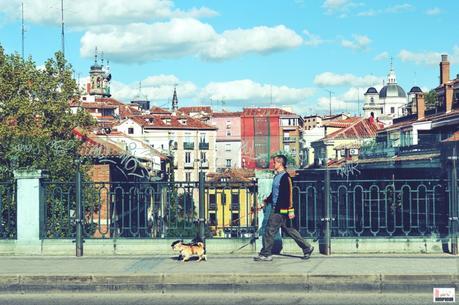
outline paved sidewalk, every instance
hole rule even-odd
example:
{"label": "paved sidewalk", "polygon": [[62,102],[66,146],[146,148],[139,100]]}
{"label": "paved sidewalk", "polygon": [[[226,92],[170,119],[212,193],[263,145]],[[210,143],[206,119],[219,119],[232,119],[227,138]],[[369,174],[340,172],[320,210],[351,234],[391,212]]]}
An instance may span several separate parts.
{"label": "paved sidewalk", "polygon": [[163,293],[191,290],[195,291],[232,292],[266,290],[266,285],[274,285],[285,291],[307,292],[320,291],[338,291],[342,290],[384,292],[402,292],[407,290],[423,292],[431,291],[435,287],[455,287],[459,289],[459,258],[451,255],[393,255],[325,256],[314,253],[310,260],[305,261],[297,258],[276,255],[273,262],[254,262],[251,256],[210,256],[208,262],[179,262],[172,256],[130,257],[0,257],[0,291],[7,292],[18,291],[81,290],[86,291],[121,290],[145,290]]}

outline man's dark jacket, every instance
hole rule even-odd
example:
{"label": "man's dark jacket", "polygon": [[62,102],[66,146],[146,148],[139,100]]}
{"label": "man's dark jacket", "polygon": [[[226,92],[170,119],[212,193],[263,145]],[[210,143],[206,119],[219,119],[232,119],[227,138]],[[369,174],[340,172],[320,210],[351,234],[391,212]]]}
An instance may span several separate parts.
{"label": "man's dark jacket", "polygon": [[272,193],[268,196],[267,201],[273,203],[274,207],[275,207],[274,212],[275,213],[286,215],[290,212],[294,212],[293,202],[292,180],[289,174],[285,172],[282,177],[280,181],[279,189],[279,193],[276,202],[272,202]]}

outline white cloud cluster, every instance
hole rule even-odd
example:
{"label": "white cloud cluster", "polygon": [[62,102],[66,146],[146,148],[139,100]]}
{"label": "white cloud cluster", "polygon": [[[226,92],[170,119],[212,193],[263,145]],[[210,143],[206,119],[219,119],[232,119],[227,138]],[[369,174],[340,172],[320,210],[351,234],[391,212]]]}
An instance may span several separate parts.
{"label": "white cloud cluster", "polygon": [[368,87],[380,83],[383,78],[372,75],[368,75],[361,77],[349,73],[345,74],[337,74],[330,72],[325,72],[315,76],[314,80],[314,84],[322,87],[341,86]]}
{"label": "white cloud cluster", "polygon": [[360,3],[356,3],[350,0],[325,0],[322,6],[322,7],[325,11],[325,13],[330,15],[331,14],[340,13],[342,17],[345,17],[349,10],[353,8],[361,5]]}
{"label": "white cloud cluster", "polygon": [[364,35],[353,35],[353,40],[342,39],[341,41],[341,45],[346,48],[349,48],[355,50],[366,50],[371,42],[370,38]]}
{"label": "white cloud cluster", "polygon": [[120,62],[143,62],[168,58],[176,58],[184,56],[197,56],[206,60],[223,60],[249,53],[265,54],[285,49],[299,47],[304,40],[292,30],[282,25],[274,27],[256,27],[249,29],[238,29],[225,31],[221,34],[216,33],[212,26],[193,18],[176,18],[169,21],[150,24],[141,23],[124,26],[112,26],[86,32],[81,39],[81,45],[80,52],[83,57],[92,57],[95,47],[104,51],[107,57]]}
{"label": "white cloud cluster", "polygon": [[377,10],[371,9],[357,13],[357,16],[368,17],[374,16],[382,14],[396,14],[411,11],[412,11],[416,8],[413,5],[406,3],[402,4],[399,4],[388,7],[384,9],[381,9]]}
{"label": "white cloud cluster", "polygon": [[[349,88],[346,92],[337,96],[332,96],[331,99],[332,113],[345,112],[353,114],[357,114],[361,112],[365,99],[364,95],[368,87],[353,87]],[[321,96],[317,101],[317,108],[324,112],[328,112],[330,107],[330,96]],[[381,84],[374,86],[377,90],[381,89]]]}
{"label": "white cloud cluster", "polygon": [[225,82],[214,82],[210,83],[203,88],[200,94],[201,99],[223,100],[228,101],[236,105],[250,106],[255,105],[269,105],[272,97],[272,103],[278,106],[287,105],[292,105],[303,102],[314,94],[315,90],[312,88],[293,88],[285,86],[277,86],[266,84],[261,84],[248,79]]}
{"label": "white cloud cluster", "polygon": [[[158,105],[163,105],[167,108],[172,98],[174,88],[176,85],[180,106],[189,105],[191,103],[208,104],[212,100],[216,102],[224,101],[227,107],[234,108],[257,106],[268,106],[273,105],[277,107],[290,106],[295,108],[304,106],[307,99],[314,95],[316,89],[312,88],[294,88],[286,86],[273,85],[269,84],[262,84],[249,79],[238,80],[223,82],[212,82],[202,87],[199,87],[191,81],[182,80],[174,75],[154,75],[146,78],[141,81],[141,94],[139,91],[139,82],[127,84],[121,82],[113,81],[111,85],[111,90],[113,97],[121,101],[127,102],[139,98],[146,98]],[[89,77],[81,78],[82,88]]]}
{"label": "white cloud cluster", "polygon": [[248,29],[238,29],[225,31],[221,34],[208,41],[209,46],[202,52],[199,55],[205,59],[216,60],[232,58],[247,53],[254,53],[265,54],[284,49],[294,48],[300,46],[304,40],[296,32],[282,25],[273,27],[260,26]]}
{"label": "white cloud cluster", "polygon": [[389,59],[389,53],[387,51],[383,51],[385,52],[382,52],[378,54],[374,57],[374,60],[379,61],[383,61]]}
{"label": "white cloud cluster", "polygon": [[312,33],[306,29],[303,32],[304,34],[307,38],[304,42],[305,45],[312,46],[317,46],[326,43],[327,41],[322,39],[320,36]]}
{"label": "white cloud cluster", "polygon": [[427,15],[432,16],[438,15],[442,13],[442,10],[437,7],[429,9],[426,12]]}
{"label": "white cloud cluster", "polygon": [[[196,8],[185,10],[175,9],[173,0],[115,0],[105,1],[80,0],[76,1],[64,1],[64,7],[65,25],[81,29],[93,26],[106,25],[115,25],[139,22],[145,22],[172,18],[177,17],[184,18],[188,17],[195,18],[216,16],[218,13],[206,7]],[[61,20],[61,14],[60,1],[38,0],[24,0],[24,18],[29,22],[43,24],[58,24]],[[21,11],[20,9],[21,5],[20,1],[0,0],[0,12],[5,12],[9,16],[16,18],[20,18]]]}
{"label": "white cloud cluster", "polygon": [[176,86],[180,94],[180,98],[192,98],[196,96],[198,89],[196,85],[189,81],[183,81],[173,75],[158,75],[156,76],[150,76],[141,81],[141,92],[139,92],[139,83],[126,84],[118,81],[113,81],[111,87],[111,92],[113,93],[113,97],[122,101],[129,101],[140,98],[146,98],[153,101],[166,102],[172,99],[174,87]]}
{"label": "white cloud cluster", "polygon": [[426,51],[422,52],[415,52],[403,49],[399,52],[398,57],[404,62],[414,62],[415,64],[432,65],[438,65],[441,60],[441,54],[448,54],[449,61],[454,64],[459,62],[459,46],[454,46],[453,51],[449,53],[447,52]]}

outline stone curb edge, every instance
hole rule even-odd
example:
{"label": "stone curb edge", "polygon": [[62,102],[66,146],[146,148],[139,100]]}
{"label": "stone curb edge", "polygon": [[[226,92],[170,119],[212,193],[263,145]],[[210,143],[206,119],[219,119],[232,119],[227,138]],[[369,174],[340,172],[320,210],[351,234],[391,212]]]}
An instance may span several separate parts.
{"label": "stone curb edge", "polygon": [[[387,274],[359,275],[282,274],[276,273],[242,274],[227,273],[213,274],[166,274],[162,273],[154,275],[78,275],[74,276],[62,275],[0,275],[0,292],[38,292],[61,291],[138,291],[162,293],[187,292],[228,292],[232,293],[245,292],[261,292],[266,293],[278,291],[302,293],[328,291],[333,292],[347,291],[358,292],[393,293],[408,292],[431,292],[434,287],[449,288],[459,288],[459,274],[438,274],[434,275],[418,274],[391,275]],[[273,286],[277,289],[266,289]]]}

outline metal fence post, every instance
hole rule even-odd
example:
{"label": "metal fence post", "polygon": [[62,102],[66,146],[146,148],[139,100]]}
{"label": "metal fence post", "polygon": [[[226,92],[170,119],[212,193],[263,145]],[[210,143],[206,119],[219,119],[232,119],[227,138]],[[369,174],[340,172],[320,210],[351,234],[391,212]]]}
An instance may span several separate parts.
{"label": "metal fence post", "polygon": [[203,241],[205,241],[205,173],[201,170],[199,173],[199,238]]}
{"label": "metal fence post", "polygon": [[457,160],[456,145],[453,148],[453,155],[449,158],[452,162],[450,187],[449,210],[450,235],[451,241],[451,252],[454,256],[458,254],[458,235],[457,237],[458,229],[459,216],[458,209],[458,201],[457,203],[458,195],[458,188],[456,160]]}
{"label": "metal fence post", "polygon": [[320,253],[327,255],[331,255],[331,231],[330,227],[331,223],[330,224],[331,219],[330,214],[330,174],[328,164],[328,154],[327,149],[328,151],[327,145],[325,145],[325,172],[324,187],[323,216],[321,220],[323,225],[322,239],[320,242],[319,247]]}
{"label": "metal fence post", "polygon": [[82,213],[83,215],[82,203],[81,182],[80,161],[78,158],[77,162],[76,185],[76,256],[79,257],[83,256],[83,235],[82,237],[83,232]]}

